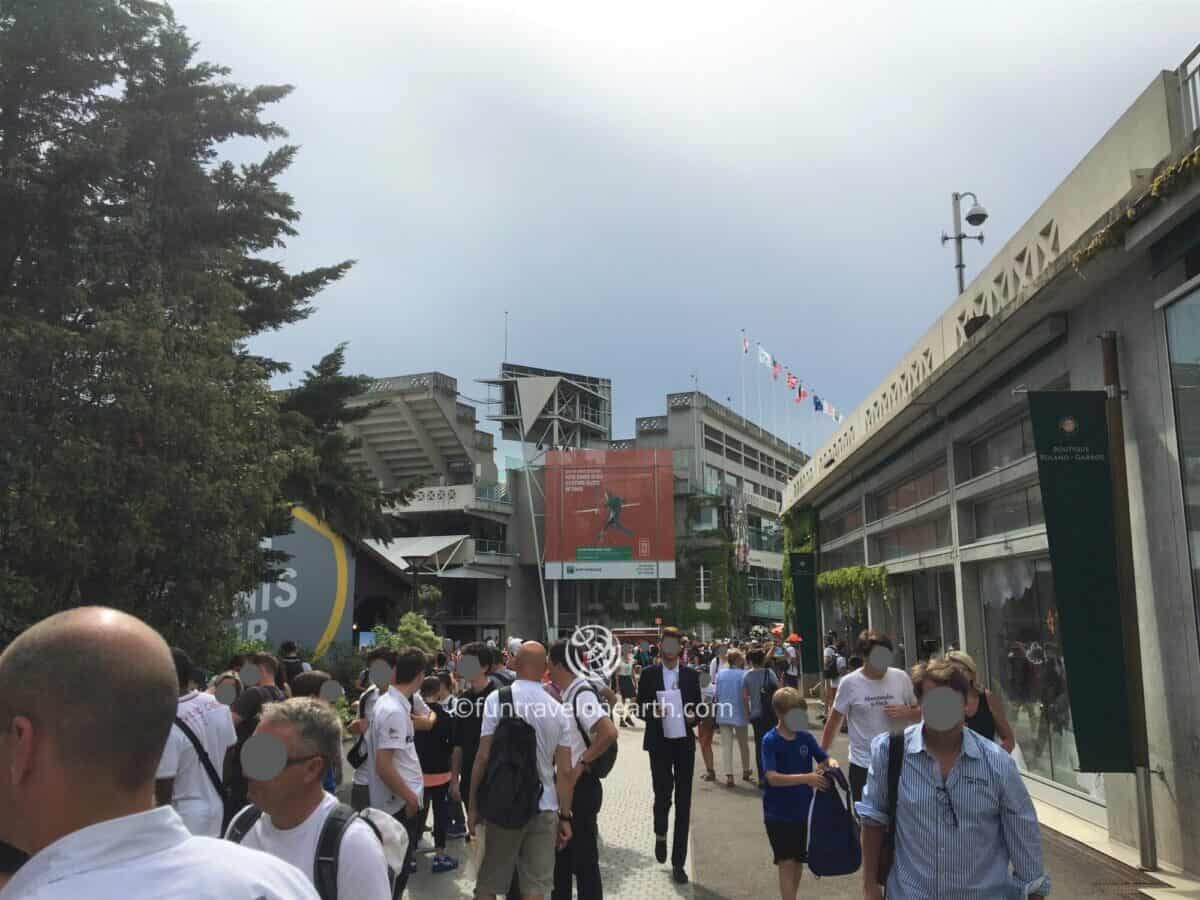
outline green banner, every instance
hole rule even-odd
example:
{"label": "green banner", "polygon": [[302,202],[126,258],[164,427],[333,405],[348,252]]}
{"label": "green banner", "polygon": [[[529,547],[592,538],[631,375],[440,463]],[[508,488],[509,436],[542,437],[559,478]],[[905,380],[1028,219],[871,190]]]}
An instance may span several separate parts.
{"label": "green banner", "polygon": [[1104,392],[1098,391],[1030,392],[1028,395],[1056,599],[1064,665],[1070,700],[1071,722],[1079,763],[1082,772],[1133,772],[1133,766],[1116,559],[1116,544]]}
{"label": "green banner", "polygon": [[576,561],[628,561],[633,559],[633,548],[629,546],[616,546],[612,547],[578,547],[576,553]]}
{"label": "green banner", "polygon": [[819,674],[821,670],[822,641],[820,631],[815,580],[815,554],[808,552],[794,552],[789,555],[793,592],[794,618],[793,630],[802,637],[801,654],[802,671],[807,674]]}

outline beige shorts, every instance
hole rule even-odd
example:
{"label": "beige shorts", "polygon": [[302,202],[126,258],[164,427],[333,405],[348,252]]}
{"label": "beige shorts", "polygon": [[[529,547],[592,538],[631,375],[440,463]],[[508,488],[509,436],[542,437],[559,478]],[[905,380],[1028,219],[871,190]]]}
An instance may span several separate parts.
{"label": "beige shorts", "polygon": [[558,823],[558,814],[553,811],[542,811],[535,816],[521,829],[511,829],[483,823],[476,891],[477,895],[506,895],[511,884],[514,867],[518,875],[521,893],[549,896],[553,889]]}

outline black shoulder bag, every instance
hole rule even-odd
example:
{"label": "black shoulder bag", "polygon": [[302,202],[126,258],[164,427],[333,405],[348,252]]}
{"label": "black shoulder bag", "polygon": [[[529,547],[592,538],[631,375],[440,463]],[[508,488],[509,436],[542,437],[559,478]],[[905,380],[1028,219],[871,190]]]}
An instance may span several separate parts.
{"label": "black shoulder bag", "polygon": [[888,766],[887,774],[889,791],[887,804],[889,817],[889,825],[880,849],[876,878],[878,884],[885,886],[894,862],[896,825],[899,785],[904,759],[904,750],[905,734],[892,734],[889,739]]}
{"label": "black shoulder bag", "polygon": [[188,739],[194,748],[204,769],[220,798],[225,799],[226,793],[222,780],[207,752],[192,729],[180,718],[176,716],[175,723]]}
{"label": "black shoulder bag", "polygon": [[[603,779],[610,773],[615,765],[618,753],[618,742],[614,741],[601,755],[588,764],[588,772],[599,779]],[[587,685],[576,692],[571,704],[573,717],[587,749],[591,747],[590,737],[580,721],[575,706],[575,701],[580,693],[588,691],[594,694],[599,702],[600,696],[593,686]]]}

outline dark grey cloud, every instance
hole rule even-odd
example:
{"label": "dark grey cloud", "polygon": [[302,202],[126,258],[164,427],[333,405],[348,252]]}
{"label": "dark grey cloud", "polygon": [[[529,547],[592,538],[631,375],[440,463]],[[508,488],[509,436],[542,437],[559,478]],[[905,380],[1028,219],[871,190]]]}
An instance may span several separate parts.
{"label": "dark grey cloud", "polygon": [[[618,433],[629,434],[634,417],[661,411],[664,393],[687,389],[694,370],[706,392],[741,406],[738,341],[742,327],[838,406],[853,409],[953,298],[952,254],[936,240],[949,223],[949,192],[973,189],[991,212],[985,247],[968,247],[968,275],[979,270],[1162,68],[1175,67],[1197,39],[1193,4],[1181,2],[1011,2],[983,10],[941,0],[918,5],[854,1],[835,11],[808,4],[603,4],[402,4],[190,0],[174,5],[205,57],[229,65],[241,82],[293,82],[298,90],[272,112],[304,149],[284,182],[305,216],[284,258],[296,268],[353,256],[361,262],[307,322],[261,339],[256,348],[304,368],[339,340],[349,340],[352,368],[376,376],[437,369],[455,376],[466,394],[482,393],[471,381],[495,373],[503,351],[503,309],[511,310],[510,359],[613,378]],[[805,414],[809,450],[830,426]],[[789,422],[781,397],[774,420]]]}

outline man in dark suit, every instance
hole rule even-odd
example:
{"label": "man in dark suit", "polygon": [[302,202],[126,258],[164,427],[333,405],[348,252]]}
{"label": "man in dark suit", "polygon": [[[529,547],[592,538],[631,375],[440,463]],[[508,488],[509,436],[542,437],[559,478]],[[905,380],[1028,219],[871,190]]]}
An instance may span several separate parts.
{"label": "man in dark suit", "polygon": [[[639,683],[638,702],[641,717],[646,723],[643,747],[649,753],[654,794],[655,855],[660,863],[666,863],[668,819],[673,793],[676,810],[671,858],[674,880],[681,885],[689,881],[684,868],[687,854],[694,769],[695,741],[693,730],[696,724],[701,697],[699,676],[696,671],[680,664],[681,634],[677,628],[664,628],[661,643],[661,662],[644,669]],[[665,692],[668,703],[660,703],[660,692]]]}

